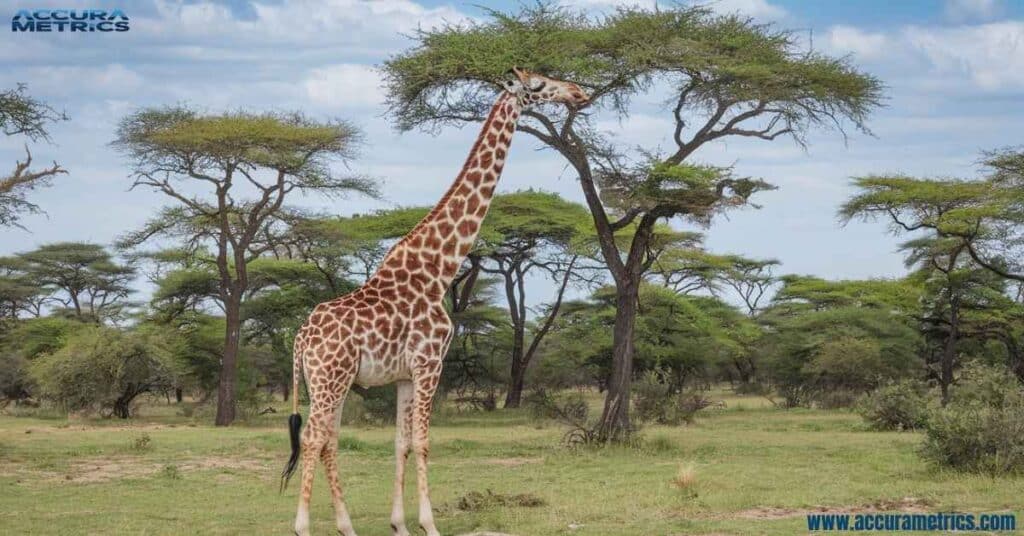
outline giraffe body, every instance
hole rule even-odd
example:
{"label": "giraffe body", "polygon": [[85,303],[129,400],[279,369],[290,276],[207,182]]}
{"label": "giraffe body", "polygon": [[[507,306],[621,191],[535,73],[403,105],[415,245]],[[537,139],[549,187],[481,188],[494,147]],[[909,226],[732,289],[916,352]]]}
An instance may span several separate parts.
{"label": "giraffe body", "polygon": [[473,244],[491,202],[523,106],[541,100],[577,105],[587,103],[587,98],[577,85],[515,70],[517,80],[506,82],[506,90],[498,97],[458,177],[433,210],[389,251],[377,272],[353,293],[317,305],[296,336],[294,347],[294,419],[290,425],[294,445],[301,421],[298,415],[298,381],[300,371],[304,374],[310,400],[308,424],[301,436],[301,450],[293,449],[292,459],[283,476],[286,482],[301,451],[303,471],[295,531],[299,536],[309,535],[309,505],[316,461],[318,457],[325,465],[335,510],[338,531],[345,536],[355,536],[337,473],[337,436],[342,404],[353,383],[366,387],[397,383],[396,468],[391,526],[395,536],[408,536],[403,507],[404,469],[410,450],[415,452],[420,525],[429,536],[438,536],[430,504],[427,480],[428,432],[432,401],[440,380],[442,363],[452,337],[452,324],[443,305],[444,294]]}

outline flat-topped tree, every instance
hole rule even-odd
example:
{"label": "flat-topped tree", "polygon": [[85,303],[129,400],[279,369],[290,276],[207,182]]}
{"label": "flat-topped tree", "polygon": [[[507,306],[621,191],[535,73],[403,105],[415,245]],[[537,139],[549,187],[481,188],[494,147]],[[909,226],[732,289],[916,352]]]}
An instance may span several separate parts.
{"label": "flat-topped tree", "polygon": [[[496,196],[470,257],[468,270],[479,269],[500,279],[512,332],[511,364],[504,408],[515,408],[520,406],[528,369],[536,356],[541,343],[550,331],[560,309],[568,284],[574,276],[582,244],[594,233],[586,209],[581,205],[564,200],[556,194],[533,191],[520,191]],[[531,322],[526,295],[526,278],[539,273],[547,274],[556,285],[554,296]],[[462,292],[470,288],[463,286]]]}
{"label": "flat-topped tree", "polygon": [[[652,11],[629,7],[603,17],[592,17],[546,3],[512,14],[490,11],[484,21],[420,31],[413,48],[389,60],[384,67],[392,113],[400,129],[426,128],[480,121],[503,73],[515,64],[579,83],[590,92],[592,106],[581,110],[542,106],[525,112],[519,127],[562,155],[577,174],[596,227],[602,253],[618,289],[613,369],[599,434],[608,440],[622,437],[630,431],[629,396],[637,297],[643,273],[651,264],[649,244],[656,222],[680,217],[706,224],[719,212],[745,204],[751,195],[769,186],[761,181],[735,177],[727,169],[689,164],[688,159],[707,142],[735,136],[768,140],[788,137],[804,145],[806,132],[815,127],[865,129],[865,120],[881,99],[881,84],[872,76],[859,72],[844,58],[836,59],[798,48],[792,35],[738,15],[718,16],[706,8],[678,6]],[[671,101],[665,113],[672,146],[666,151],[627,159],[630,145],[596,131],[590,117],[603,113],[623,118],[629,115],[631,97],[657,89],[672,89]],[[629,225],[637,226],[629,247],[619,247],[613,233]]]}
{"label": "flat-topped tree", "polygon": [[51,301],[66,309],[70,315],[80,320],[99,323],[116,319],[124,314],[128,297],[133,291],[129,286],[136,273],[131,266],[119,264],[103,246],[98,244],[73,242],[44,244],[34,250],[18,254],[17,258],[21,261],[21,269],[27,277],[45,290]]}
{"label": "flat-topped tree", "polygon": [[183,107],[144,109],[122,119],[113,145],[131,160],[135,187],[145,187],[169,196],[176,203],[142,229],[123,238],[123,245],[133,247],[159,235],[182,240],[194,247],[210,247],[215,255],[218,280],[217,297],[226,315],[224,355],[219,380],[216,425],[228,425],[235,419],[235,390],[241,321],[241,304],[249,284],[248,263],[273,247],[262,238],[284,208],[285,198],[294,191],[315,192],[330,196],[352,193],[376,194],[373,183],[365,178],[337,176],[330,168],[332,161],[351,158],[354,143],[360,138],[354,127],[341,121],[317,122],[299,113],[248,113],[203,114]]}
{"label": "flat-topped tree", "polygon": [[1024,150],[1015,147],[984,152],[981,161],[983,175],[977,179],[962,179],[915,177],[898,174],[879,174],[855,178],[854,184],[860,191],[840,209],[840,215],[847,220],[854,218],[881,218],[889,221],[894,232],[929,231],[938,236],[953,240],[979,265],[1005,279],[1024,282],[1024,266],[1020,244],[1024,243]]}

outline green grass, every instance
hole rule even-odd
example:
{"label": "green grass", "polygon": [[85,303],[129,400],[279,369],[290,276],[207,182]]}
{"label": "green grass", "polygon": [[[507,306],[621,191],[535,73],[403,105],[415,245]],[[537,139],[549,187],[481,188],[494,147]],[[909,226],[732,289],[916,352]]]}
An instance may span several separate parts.
{"label": "green grass", "polygon": [[[1021,510],[1024,479],[967,475],[928,468],[914,453],[921,438],[917,434],[867,432],[857,417],[847,412],[774,409],[766,399],[727,396],[727,410],[708,410],[690,427],[645,427],[641,447],[570,451],[558,445],[562,431],[556,424],[532,425],[525,412],[444,414],[432,431],[431,486],[439,527],[445,535],[491,529],[523,536],[576,535],[792,534],[806,532],[804,512],[825,507],[839,511],[872,511],[879,502],[936,511],[984,512]],[[288,452],[284,413],[263,417],[256,424],[219,430],[175,415],[174,407],[154,406],[134,421],[67,421],[62,419],[0,416],[0,526],[6,534],[290,534],[297,494],[295,482],[282,496],[277,493],[277,477]],[[340,463],[350,511],[359,535],[389,536],[390,493],[393,473],[392,428],[343,428]],[[311,517],[315,534],[334,534],[333,515],[322,472],[318,472]],[[544,504],[526,507],[486,499],[479,510],[458,509],[462,496],[490,491],[510,495],[528,494]],[[414,471],[410,471],[406,504],[410,529],[415,527]],[[674,482],[681,467],[693,466],[693,482],[681,489]]]}

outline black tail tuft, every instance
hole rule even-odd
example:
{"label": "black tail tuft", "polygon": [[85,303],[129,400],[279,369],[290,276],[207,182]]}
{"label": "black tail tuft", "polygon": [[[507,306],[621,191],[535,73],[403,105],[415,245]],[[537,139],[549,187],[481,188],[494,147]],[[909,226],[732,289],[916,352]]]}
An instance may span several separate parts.
{"label": "black tail tuft", "polygon": [[295,413],[290,416],[288,421],[291,449],[291,453],[288,461],[281,475],[281,481],[280,490],[282,493],[296,469],[298,464],[300,449],[300,431],[302,423],[302,418],[300,414]]}

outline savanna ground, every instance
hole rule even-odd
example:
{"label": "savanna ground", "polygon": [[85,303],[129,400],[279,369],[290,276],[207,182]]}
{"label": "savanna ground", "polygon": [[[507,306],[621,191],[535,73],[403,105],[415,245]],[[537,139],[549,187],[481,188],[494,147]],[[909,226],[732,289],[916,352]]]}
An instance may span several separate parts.
{"label": "savanna ground", "polygon": [[[440,413],[432,430],[431,485],[439,527],[445,535],[495,530],[520,536],[589,535],[793,534],[806,532],[805,513],[826,511],[973,512],[1015,512],[1021,520],[1024,479],[969,475],[930,468],[916,456],[919,434],[868,432],[856,415],[845,411],[779,410],[763,399],[720,394],[727,408],[705,410],[692,426],[678,427],[645,426],[642,447],[571,450],[559,444],[564,430],[555,423],[535,424],[526,411]],[[290,534],[297,494],[296,482],[282,495],[277,493],[278,475],[287,455],[286,409],[228,429],[214,428],[179,415],[175,406],[147,405],[133,421],[70,419],[20,415],[0,415],[0,532],[7,534]],[[355,526],[360,535],[388,536],[393,468],[393,427],[344,427],[340,441],[342,476]],[[311,516],[315,534],[334,534],[333,516],[322,470],[317,477]],[[415,527],[414,478],[407,481],[408,526]]]}

